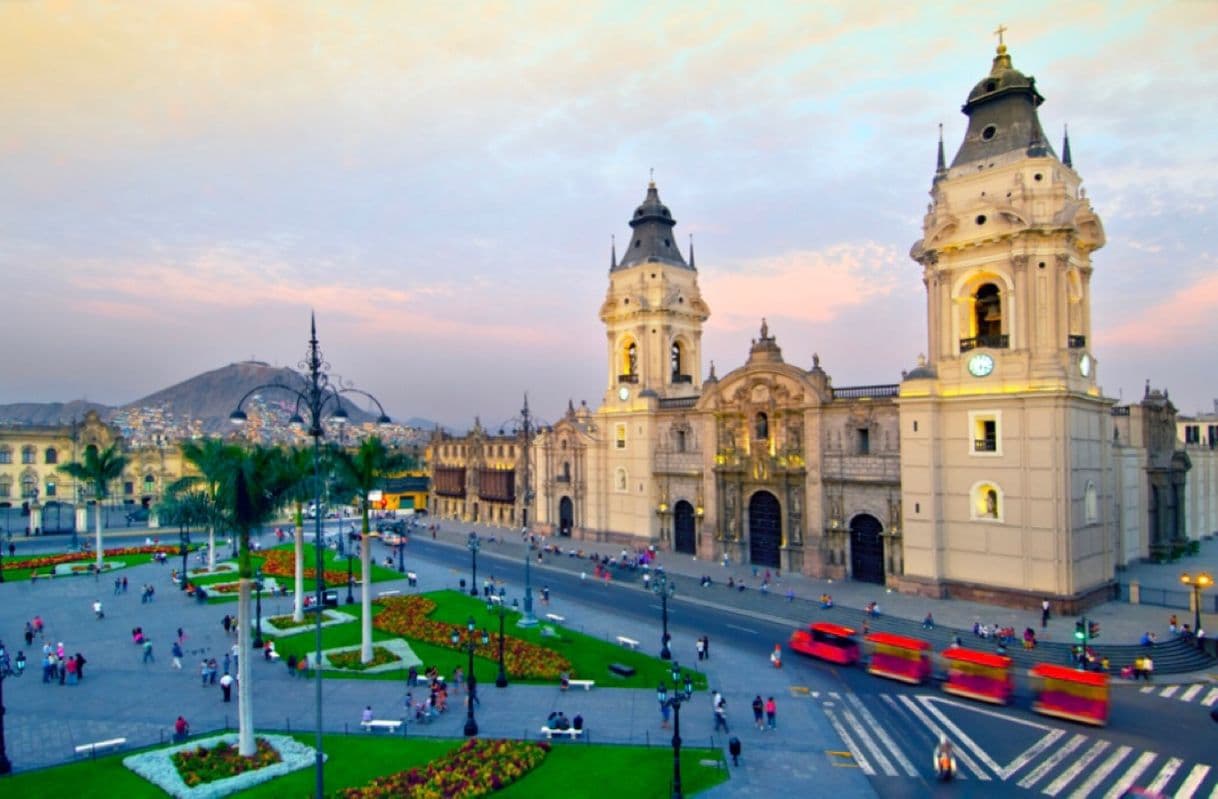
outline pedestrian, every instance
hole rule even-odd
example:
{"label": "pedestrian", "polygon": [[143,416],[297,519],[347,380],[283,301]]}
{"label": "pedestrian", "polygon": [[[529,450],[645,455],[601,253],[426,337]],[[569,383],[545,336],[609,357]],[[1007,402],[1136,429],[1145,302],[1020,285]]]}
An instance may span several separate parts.
{"label": "pedestrian", "polygon": [[223,665],[223,672],[226,674],[230,672],[231,656],[227,651],[224,656]]}
{"label": "pedestrian", "polygon": [[768,729],[772,730],[776,729],[776,702],[773,696],[769,696],[765,704],[766,725]]}
{"label": "pedestrian", "polygon": [[183,716],[179,715],[175,723],[175,734],[174,732],[175,741],[179,742],[184,741],[189,734],[189,725]]}
{"label": "pedestrian", "polygon": [[1042,629],[1047,627],[1047,623],[1050,617],[1050,601],[1046,598],[1043,599],[1041,604],[1042,612]]}
{"label": "pedestrian", "polygon": [[209,681],[208,666],[208,662],[205,657],[201,662],[200,668],[201,682],[202,686],[206,687]]}
{"label": "pedestrian", "polygon": [[114,595],[118,595],[121,591],[122,585],[121,578],[116,577],[114,581]]}
{"label": "pedestrian", "polygon": [[234,681],[231,675],[226,671],[219,681],[223,697],[223,701],[227,703],[231,701],[231,694],[232,686]]}
{"label": "pedestrian", "polygon": [[928,611],[928,612],[922,623],[922,628],[929,630],[933,630],[935,625],[932,613]]}
{"label": "pedestrian", "polygon": [[542,591],[542,599],[544,605],[549,606],[550,600],[550,590],[548,586],[543,586]]}
{"label": "pedestrian", "polygon": [[32,625],[36,633],[41,637],[42,637],[44,630],[44,624],[39,614],[35,616],[32,621]]}
{"label": "pedestrian", "polygon": [[226,613],[222,620],[222,624],[225,634],[227,635],[230,633],[232,625],[232,617]]}
{"label": "pedestrian", "polygon": [[703,661],[705,656],[704,643],[700,636],[696,641],[696,649],[697,657],[698,661]]}
{"label": "pedestrian", "polygon": [[24,636],[27,646],[32,646],[32,642],[34,637],[34,629],[32,624],[28,621],[25,626]]}
{"label": "pedestrian", "polygon": [[1143,657],[1143,665],[1144,675],[1147,682],[1150,682],[1152,678],[1154,665],[1151,656],[1147,655]]}
{"label": "pedestrian", "polygon": [[171,652],[172,658],[171,667],[178,670],[182,669],[181,659],[184,653],[180,643],[178,641],[174,641],[171,648]]}
{"label": "pedestrian", "polygon": [[92,606],[95,617],[99,620],[104,619],[104,614],[102,604],[99,600],[95,600]]}
{"label": "pedestrian", "polygon": [[185,638],[186,637],[183,628],[179,627],[177,630],[177,639],[180,644],[184,644]]}
{"label": "pedestrian", "polygon": [[710,660],[709,649],[709,637],[705,635],[702,636],[703,648],[703,652],[705,660]]}
{"label": "pedestrian", "polygon": [[143,644],[143,663],[155,662],[151,640],[145,637]]}
{"label": "pedestrian", "polygon": [[752,703],[752,708],[754,716],[755,726],[760,730],[764,729],[763,715],[764,713],[764,704],[762,699],[758,693],[755,697]]}
{"label": "pedestrian", "polygon": [[76,672],[78,680],[83,680],[84,676],[83,670],[87,661],[80,652],[74,654],[74,659],[76,666]]}
{"label": "pedestrian", "polygon": [[128,579],[125,575],[122,579],[122,594],[127,594],[129,586]]}
{"label": "pedestrian", "polygon": [[660,703],[661,722],[660,729],[668,729],[671,712],[671,706],[666,702]]}
{"label": "pedestrian", "polygon": [[726,734],[729,730],[726,719],[726,701],[721,693],[716,693],[716,697],[714,707],[714,727],[713,732],[717,732],[721,727]]}
{"label": "pedestrian", "polygon": [[1178,620],[1176,614],[1171,614],[1169,621],[1169,630],[1172,634],[1176,634],[1179,630]]}

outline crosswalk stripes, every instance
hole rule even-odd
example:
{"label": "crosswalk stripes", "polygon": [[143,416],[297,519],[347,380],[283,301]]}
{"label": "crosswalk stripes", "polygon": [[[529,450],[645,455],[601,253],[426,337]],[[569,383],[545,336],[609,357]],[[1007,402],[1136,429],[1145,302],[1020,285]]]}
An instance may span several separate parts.
{"label": "crosswalk stripes", "polygon": [[1154,685],[1141,686],[1139,692],[1143,694],[1156,694],[1160,697],[1186,702],[1199,701],[1204,707],[1211,707],[1218,703],[1218,687],[1212,687],[1203,683],[1198,683],[1187,686],[1173,685],[1161,687]]}
{"label": "crosswalk stripes", "polygon": [[[954,743],[959,779],[1013,782],[1021,789],[1060,799],[1120,799],[1134,786],[1178,799],[1218,799],[1218,773],[1212,765],[1189,763],[1183,758],[1113,743],[1099,736],[1008,717],[1009,722],[1038,728],[1039,738],[1020,754],[996,758],[968,734],[986,733],[967,722],[967,716],[958,715],[965,705],[939,696],[885,692],[871,695],[833,692],[816,696],[829,723],[864,774],[874,778],[907,779],[927,775],[930,759],[922,769],[922,757],[943,735]],[[1206,685],[1192,692],[1192,701],[1204,701]],[[1182,699],[1194,686],[1187,686],[1167,698]],[[998,711],[969,708],[973,712],[1002,717]]]}

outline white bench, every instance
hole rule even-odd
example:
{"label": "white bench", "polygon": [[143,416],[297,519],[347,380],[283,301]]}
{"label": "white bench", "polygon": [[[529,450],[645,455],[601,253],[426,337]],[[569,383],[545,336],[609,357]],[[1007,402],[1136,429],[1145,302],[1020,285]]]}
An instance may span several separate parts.
{"label": "white bench", "polygon": [[569,679],[567,684],[571,687],[582,687],[586,691],[590,690],[591,688],[595,686],[595,681],[588,679]]}
{"label": "white bench", "polygon": [[368,732],[379,729],[395,732],[402,726],[403,722],[399,720],[371,720],[369,721],[361,721],[361,726]]}
{"label": "white bench", "polygon": [[277,650],[271,648],[269,655],[265,656],[269,661],[274,662],[279,661],[281,656]]}
{"label": "white bench", "polygon": [[615,638],[619,644],[630,649],[634,650],[638,648],[640,644],[640,642],[634,639],[620,635]]}
{"label": "white bench", "polygon": [[553,613],[547,613],[545,617],[546,618],[556,623],[561,623],[565,622],[565,617],[561,615]]}
{"label": "white bench", "polygon": [[123,737],[79,745],[74,748],[77,755],[84,754],[96,755],[98,749],[107,749],[120,747],[127,743],[127,739]]}
{"label": "white bench", "polygon": [[489,594],[489,600],[492,605],[502,604],[505,599],[497,594]]}
{"label": "white bench", "polygon": [[583,730],[574,728],[564,729],[550,728],[547,726],[541,726],[540,731],[549,741],[555,735],[565,735],[574,740],[582,736]]}
{"label": "white bench", "polygon": [[379,598],[389,596],[395,596],[400,594],[400,590],[392,589],[378,592],[377,597]]}

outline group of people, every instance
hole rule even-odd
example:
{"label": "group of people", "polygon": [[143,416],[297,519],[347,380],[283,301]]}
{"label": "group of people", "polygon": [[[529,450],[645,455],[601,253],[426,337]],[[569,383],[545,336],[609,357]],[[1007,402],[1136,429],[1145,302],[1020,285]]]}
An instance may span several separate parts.
{"label": "group of people", "polygon": [[755,724],[758,729],[763,731],[776,729],[776,702],[773,695],[763,702],[760,694],[757,694],[752,703],[752,707]]}
{"label": "group of people", "polygon": [[[86,660],[80,652],[68,656],[63,642],[59,642],[54,647],[48,642],[44,642],[42,649],[42,657],[43,683],[50,683],[57,682],[61,685],[74,685],[83,679]],[[19,651],[16,658],[19,663],[25,663],[25,652]]]}
{"label": "group of people", "polygon": [[[435,665],[426,668],[421,681],[417,667],[411,666],[408,671],[407,680],[408,689],[405,700],[406,709],[412,713],[417,721],[427,722],[446,711],[449,691],[448,683]],[[464,678],[463,670],[459,666],[453,671],[453,691],[460,691]],[[412,689],[421,685],[428,693],[425,699],[415,702]],[[467,701],[477,702],[476,696],[471,695]]]}

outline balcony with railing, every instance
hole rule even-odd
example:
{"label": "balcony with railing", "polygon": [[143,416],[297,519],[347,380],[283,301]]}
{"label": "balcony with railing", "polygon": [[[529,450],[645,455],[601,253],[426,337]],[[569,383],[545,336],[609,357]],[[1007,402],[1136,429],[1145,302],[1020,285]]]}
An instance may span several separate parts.
{"label": "balcony with railing", "polygon": [[1086,347],[1086,335],[1075,335],[1068,335],[1067,342],[1068,349],[1081,349]]}
{"label": "balcony with railing", "polygon": [[983,439],[974,439],[974,452],[997,452],[997,443],[996,439],[987,438]]}
{"label": "balcony with railing", "polygon": [[836,388],[832,388],[833,399],[856,399],[869,398],[873,399],[897,397],[899,393],[899,384],[883,384],[881,385],[871,385]]}
{"label": "balcony with railing", "polygon": [[980,348],[1003,349],[1009,348],[1009,334],[997,334],[993,335],[978,336],[960,339],[959,345],[961,353]]}
{"label": "balcony with railing", "polygon": [[688,384],[692,383],[692,376],[687,374],[671,374],[671,382],[674,384]]}
{"label": "balcony with railing", "polygon": [[618,377],[619,384],[623,384],[627,383],[636,384],[639,382],[639,378],[637,374],[620,374]]}

